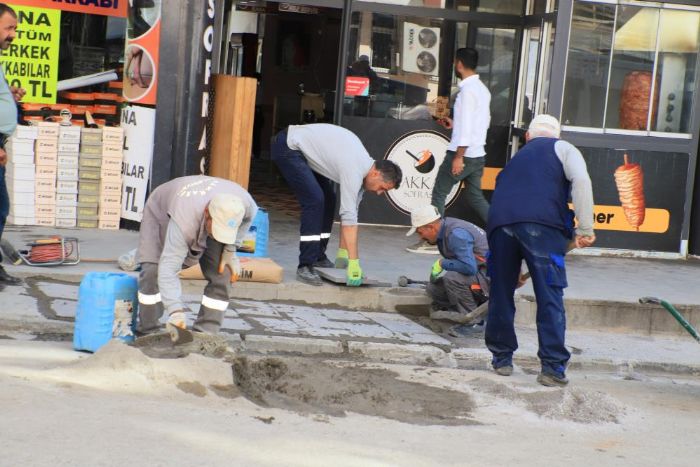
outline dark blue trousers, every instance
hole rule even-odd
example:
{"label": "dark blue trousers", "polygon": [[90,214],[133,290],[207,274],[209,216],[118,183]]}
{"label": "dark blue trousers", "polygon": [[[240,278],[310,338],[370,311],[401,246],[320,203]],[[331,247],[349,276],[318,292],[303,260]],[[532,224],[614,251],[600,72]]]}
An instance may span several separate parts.
{"label": "dark blue trousers", "polygon": [[[10,203],[9,195],[6,184],[5,175],[6,169],[4,166],[0,166],[0,239],[2,238],[7,216],[9,215]],[[0,261],[2,261],[2,254],[0,251]]]}
{"label": "dark blue trousers", "polygon": [[564,258],[569,240],[561,230],[541,224],[531,223],[518,223],[494,229],[489,238],[490,255],[488,259],[488,270],[491,280],[489,307],[485,336],[486,345],[493,355],[492,365],[496,368],[512,364],[512,357],[518,345],[514,327],[514,317],[515,313],[514,294],[517,285],[522,259],[526,261],[533,283],[537,306],[537,327],[539,347],[538,356],[541,362],[543,372],[563,377],[571,354],[565,347],[565,337],[566,321],[563,300],[563,290],[567,285]]}
{"label": "dark blue trousers", "polygon": [[299,266],[307,266],[325,258],[325,253],[331,233],[335,214],[336,196],[332,181],[325,177],[313,171],[309,166],[302,152],[288,148],[287,142],[287,133],[285,129],[276,136],[271,149],[271,158],[277,166],[291,189],[295,194],[301,207],[300,247]]}

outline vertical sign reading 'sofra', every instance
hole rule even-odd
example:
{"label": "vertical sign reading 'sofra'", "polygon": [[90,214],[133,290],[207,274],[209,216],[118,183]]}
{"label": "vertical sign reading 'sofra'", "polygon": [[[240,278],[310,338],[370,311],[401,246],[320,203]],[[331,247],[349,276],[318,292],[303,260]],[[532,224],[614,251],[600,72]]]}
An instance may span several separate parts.
{"label": "vertical sign reading 'sofra'", "polygon": [[52,104],[56,102],[57,90],[59,44],[60,40],[60,24],[61,12],[57,10],[17,6],[13,6],[18,18],[16,37],[8,49],[4,51],[1,61],[4,68],[6,77],[10,85],[23,88],[27,91],[23,102]]}

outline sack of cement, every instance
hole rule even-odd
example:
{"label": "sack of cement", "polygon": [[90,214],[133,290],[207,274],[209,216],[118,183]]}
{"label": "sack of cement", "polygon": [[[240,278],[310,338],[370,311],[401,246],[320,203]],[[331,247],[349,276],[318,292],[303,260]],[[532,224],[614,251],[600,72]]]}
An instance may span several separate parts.
{"label": "sack of cement", "polygon": [[125,271],[135,271],[140,267],[136,260],[136,255],[137,249],[133,249],[119,256],[118,260],[118,264],[121,269]]}
{"label": "sack of cement", "polygon": [[[283,268],[269,258],[239,257],[241,264],[241,272],[240,281],[247,282],[281,283],[283,278]],[[181,279],[192,279],[197,280],[204,279],[199,263],[189,268],[180,271],[179,275]]]}

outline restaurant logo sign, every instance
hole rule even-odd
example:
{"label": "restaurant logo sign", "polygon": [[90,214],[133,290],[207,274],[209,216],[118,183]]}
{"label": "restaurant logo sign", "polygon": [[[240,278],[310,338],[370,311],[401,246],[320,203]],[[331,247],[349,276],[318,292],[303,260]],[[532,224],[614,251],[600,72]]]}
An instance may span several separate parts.
{"label": "restaurant logo sign", "polygon": [[[387,191],[387,195],[392,204],[402,212],[408,214],[417,207],[430,204],[432,192],[438,170],[445,156],[449,141],[446,137],[437,132],[421,130],[404,134],[393,143],[387,152],[385,158],[397,164],[403,172],[403,179],[399,189]],[[457,183],[452,189],[446,198],[446,206],[448,206],[457,198],[461,184]]]}

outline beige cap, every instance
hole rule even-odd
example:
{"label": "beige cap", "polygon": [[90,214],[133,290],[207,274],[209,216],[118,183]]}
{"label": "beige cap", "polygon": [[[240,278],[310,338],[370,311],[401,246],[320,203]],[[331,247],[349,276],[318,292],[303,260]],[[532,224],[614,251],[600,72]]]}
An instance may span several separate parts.
{"label": "beige cap", "polygon": [[533,118],[529,125],[528,130],[535,130],[552,136],[553,137],[559,138],[561,130],[559,122],[556,118],[550,115],[546,114],[539,114]]}
{"label": "beige cap", "polygon": [[245,207],[243,201],[238,197],[232,194],[226,193],[221,193],[213,197],[209,203],[208,208],[209,213],[212,218],[212,235],[214,239],[224,244],[234,244],[237,236],[238,230],[245,213]]}
{"label": "beige cap", "polygon": [[414,209],[411,213],[411,229],[407,232],[406,236],[409,236],[415,233],[417,228],[418,228],[431,223],[441,218],[441,216],[436,207],[432,205],[425,205]]}

